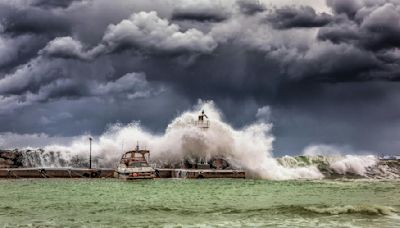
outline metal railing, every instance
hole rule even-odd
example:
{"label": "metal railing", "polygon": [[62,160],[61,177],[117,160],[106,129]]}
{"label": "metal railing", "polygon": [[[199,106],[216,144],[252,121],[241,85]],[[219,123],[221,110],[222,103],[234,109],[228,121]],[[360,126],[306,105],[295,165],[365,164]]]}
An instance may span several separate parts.
{"label": "metal railing", "polygon": [[194,121],[194,125],[201,128],[209,128],[210,124],[209,120],[204,120],[202,121]]}

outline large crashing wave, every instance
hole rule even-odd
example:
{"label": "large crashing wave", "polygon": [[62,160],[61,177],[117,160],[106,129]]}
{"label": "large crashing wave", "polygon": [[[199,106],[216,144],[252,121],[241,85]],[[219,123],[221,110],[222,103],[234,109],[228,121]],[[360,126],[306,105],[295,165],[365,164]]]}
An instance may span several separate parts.
{"label": "large crashing wave", "polygon": [[[299,167],[316,166],[321,173],[327,178],[357,177],[380,179],[396,179],[400,177],[400,161],[390,160],[379,160],[375,155],[341,155],[344,153],[354,153],[354,151],[347,147],[340,147],[328,145],[312,145],[305,148],[302,156],[285,156],[277,159],[280,164],[286,167]],[[357,151],[357,153],[368,154],[371,152],[363,151]]]}
{"label": "large crashing wave", "polygon": [[[350,154],[355,152],[347,147],[340,147],[328,145],[310,145],[304,149],[302,156],[290,157],[292,156],[285,156],[278,159],[279,163],[286,167],[298,167],[305,166],[316,165],[320,171],[324,172],[324,174],[330,173],[342,175],[351,174],[362,176],[366,176],[368,170],[372,167],[376,166],[379,160],[376,156],[372,155],[349,155]],[[360,153],[367,154],[371,154],[370,152],[363,151],[359,152]],[[341,155],[344,153],[348,155]]]}
{"label": "large crashing wave", "polygon": [[[180,163],[184,160],[190,160],[207,161],[212,158],[218,157],[226,159],[234,168],[245,169],[250,177],[269,179],[292,179],[305,178],[314,179],[324,177],[315,166],[288,168],[281,165],[272,156],[272,143],[274,139],[271,133],[272,124],[258,121],[238,130],[233,128],[222,120],[222,115],[212,101],[198,103],[193,110],[185,112],[171,122],[163,135],[156,135],[144,130],[137,122],[126,126],[114,125],[96,140],[93,141],[93,150],[103,166],[115,165],[124,150],[133,149],[137,142],[151,151],[151,162],[161,166],[168,164],[175,164]],[[50,145],[45,147],[44,151],[62,151],[65,156],[63,160],[68,160],[80,154],[88,154],[88,140],[86,135],[75,140],[68,145]],[[205,129],[197,127],[194,123],[202,110],[205,110],[210,122],[209,128]]]}
{"label": "large crashing wave", "polygon": [[[317,156],[316,153],[325,151],[314,147],[305,151],[306,156],[294,157],[287,156],[277,160],[272,155],[272,145],[274,138],[271,134],[272,125],[261,119],[241,129],[235,129],[223,121],[221,113],[215,106],[213,102],[200,102],[191,110],[183,113],[174,119],[168,126],[164,134],[156,135],[142,128],[138,122],[127,125],[116,124],[111,127],[102,135],[93,141],[93,157],[100,167],[114,167],[118,162],[123,152],[135,148],[137,141],[143,149],[144,147],[151,151],[150,162],[162,166],[181,163],[185,160],[202,161],[206,162],[213,158],[222,158],[228,161],[232,167],[246,170],[249,177],[278,180],[293,179],[319,179],[332,172],[339,174],[353,173],[362,176],[366,176],[367,169],[377,164],[377,159],[373,156],[342,156],[334,151],[328,151],[330,155],[335,154],[335,156]],[[65,144],[54,144],[45,146],[43,150],[33,152],[26,156],[24,163],[29,166],[46,166],[59,167],[86,162],[89,148],[88,135],[75,138],[70,142]],[[210,122],[209,128],[205,129],[199,127],[194,124],[201,110],[205,110]]]}

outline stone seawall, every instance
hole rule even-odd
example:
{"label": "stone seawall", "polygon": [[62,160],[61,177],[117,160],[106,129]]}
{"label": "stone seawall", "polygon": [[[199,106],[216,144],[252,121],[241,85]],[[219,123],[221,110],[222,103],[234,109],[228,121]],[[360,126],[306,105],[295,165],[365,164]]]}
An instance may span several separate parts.
{"label": "stone seawall", "polygon": [[[47,169],[51,167],[60,170],[57,172],[67,175],[69,169],[84,169],[89,167],[88,159],[84,157],[74,157],[66,159],[64,155],[60,152],[45,151],[41,149],[32,150],[26,149],[28,150],[0,150],[0,169],[23,169],[41,170],[43,167]],[[363,175],[352,173],[351,171],[344,173],[338,173],[332,168],[328,158],[324,157],[317,157],[318,159],[305,156],[298,156],[290,159],[284,158],[280,158],[276,159],[284,166],[291,167],[301,167],[313,165],[317,167],[322,174],[327,178],[362,178],[385,179],[396,179],[400,178],[400,160],[379,160],[375,165],[365,168],[365,172]],[[212,164],[206,168],[200,167],[193,167],[193,164],[185,164],[185,166],[192,166],[184,168],[193,170],[198,169],[205,170],[215,168],[219,163],[223,164],[223,162],[219,162],[218,164]],[[173,169],[178,171],[183,168],[176,167],[170,167],[172,171]],[[172,172],[164,172],[173,178]],[[60,174],[50,174],[47,176],[57,176]],[[114,166],[110,165],[106,167],[110,169]],[[102,166],[91,166],[97,168],[104,167]],[[65,169],[68,171],[60,171]],[[212,176],[214,173],[210,173]]]}

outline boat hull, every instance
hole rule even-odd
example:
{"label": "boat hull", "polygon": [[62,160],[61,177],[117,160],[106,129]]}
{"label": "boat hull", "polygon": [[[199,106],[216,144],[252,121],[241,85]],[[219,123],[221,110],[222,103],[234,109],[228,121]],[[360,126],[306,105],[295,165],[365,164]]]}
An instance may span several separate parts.
{"label": "boat hull", "polygon": [[143,173],[138,172],[132,173],[125,173],[115,172],[114,175],[115,178],[126,180],[132,180],[149,179],[154,179],[155,177],[155,172],[153,173],[147,173],[149,172]]}

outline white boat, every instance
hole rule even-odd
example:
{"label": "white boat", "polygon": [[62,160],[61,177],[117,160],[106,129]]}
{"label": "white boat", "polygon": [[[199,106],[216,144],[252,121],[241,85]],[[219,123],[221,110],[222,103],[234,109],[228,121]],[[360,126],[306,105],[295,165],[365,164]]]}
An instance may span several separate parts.
{"label": "white boat", "polygon": [[122,156],[119,164],[114,174],[114,177],[127,180],[144,179],[151,179],[155,178],[156,174],[154,169],[147,162],[146,155],[148,159],[150,155],[150,150],[140,150],[138,145],[135,150],[125,152]]}

